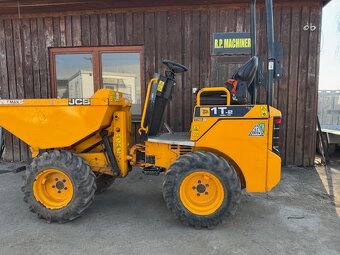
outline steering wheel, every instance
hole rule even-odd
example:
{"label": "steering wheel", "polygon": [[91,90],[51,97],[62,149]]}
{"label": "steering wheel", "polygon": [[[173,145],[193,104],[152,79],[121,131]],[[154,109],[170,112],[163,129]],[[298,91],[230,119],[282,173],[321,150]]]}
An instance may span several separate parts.
{"label": "steering wheel", "polygon": [[172,73],[182,73],[188,71],[188,68],[183,65],[182,65],[170,60],[163,60],[162,63],[166,65]]}

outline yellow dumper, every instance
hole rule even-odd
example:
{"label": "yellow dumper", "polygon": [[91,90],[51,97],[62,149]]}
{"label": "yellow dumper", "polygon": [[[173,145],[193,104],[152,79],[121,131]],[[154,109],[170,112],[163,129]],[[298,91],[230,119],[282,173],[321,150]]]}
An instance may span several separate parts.
{"label": "yellow dumper", "polygon": [[[193,113],[193,119],[190,132],[174,133],[169,129],[169,133],[159,134],[163,113],[175,84],[175,74],[187,71],[185,67],[171,61],[163,61],[168,68],[164,76],[157,74],[149,83],[142,118],[140,133],[146,141],[142,144],[131,145],[131,103],[129,97],[119,92],[107,89],[100,89],[90,98],[0,100],[0,125],[29,145],[32,153],[33,161],[27,169],[23,188],[25,200],[32,211],[48,221],[64,222],[72,220],[81,215],[92,202],[96,191],[103,191],[109,187],[116,178],[126,177],[133,165],[142,168],[144,173],[155,175],[165,173],[163,192],[166,205],[182,223],[198,227],[212,227],[221,222],[224,217],[235,212],[241,197],[241,189],[245,188],[250,192],[265,192],[271,189],[279,182],[281,163],[278,153],[278,133],[281,115],[279,111],[267,105],[234,104],[238,94],[224,87],[206,88],[199,91]],[[235,80],[240,79],[250,82],[254,79],[257,61],[256,56],[247,62]]]}

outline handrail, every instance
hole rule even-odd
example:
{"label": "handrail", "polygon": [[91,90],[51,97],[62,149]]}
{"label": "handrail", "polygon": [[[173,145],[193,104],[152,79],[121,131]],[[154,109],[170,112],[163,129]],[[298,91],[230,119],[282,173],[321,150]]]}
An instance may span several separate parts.
{"label": "handrail", "polygon": [[227,96],[227,105],[230,105],[231,97],[231,95],[228,89],[224,87],[211,87],[207,88],[204,88],[199,91],[197,95],[197,106],[200,106],[201,105],[201,101],[200,98],[202,93],[205,92],[210,92],[217,91],[215,92],[222,91],[226,92]]}
{"label": "handrail", "polygon": [[151,87],[153,83],[158,81],[158,78],[153,78],[149,80],[148,87],[146,96],[144,105],[142,117],[141,122],[141,126],[138,131],[141,136],[142,131],[143,132],[147,133],[148,131],[148,127],[145,127],[145,118],[148,104],[150,95]]}

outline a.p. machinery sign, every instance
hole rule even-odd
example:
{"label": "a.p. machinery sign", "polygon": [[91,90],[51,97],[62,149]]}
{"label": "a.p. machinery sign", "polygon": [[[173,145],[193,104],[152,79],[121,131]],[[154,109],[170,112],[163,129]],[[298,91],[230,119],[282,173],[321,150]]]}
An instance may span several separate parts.
{"label": "a.p. machinery sign", "polygon": [[251,40],[250,33],[245,32],[243,33],[234,32],[230,32],[228,33],[214,33],[212,43],[213,41],[212,50],[212,54],[215,55],[226,55],[247,54],[251,54]]}

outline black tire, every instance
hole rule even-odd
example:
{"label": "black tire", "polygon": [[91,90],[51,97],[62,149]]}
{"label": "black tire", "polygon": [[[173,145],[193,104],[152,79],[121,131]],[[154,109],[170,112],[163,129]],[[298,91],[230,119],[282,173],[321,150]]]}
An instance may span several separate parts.
{"label": "black tire", "polygon": [[99,193],[105,192],[105,191],[109,189],[114,182],[116,178],[110,175],[103,174],[99,174],[96,178],[96,184],[97,188],[96,192]]}
{"label": "black tire", "polygon": [[[209,228],[213,228],[217,225],[222,222],[225,217],[235,213],[240,202],[241,196],[241,184],[234,167],[223,158],[210,152],[199,151],[201,152],[197,152],[187,153],[176,160],[170,167],[167,173],[163,185],[163,196],[167,206],[173,213],[183,224],[193,226],[196,228],[200,228],[204,227]],[[179,192],[181,184],[184,178],[195,171],[205,171],[214,175],[222,183],[225,195],[222,204],[216,211],[209,215],[204,215],[204,216],[191,213],[182,203]]]}
{"label": "black tire", "polygon": [[[43,218],[48,222],[55,222],[62,223],[71,221],[82,215],[85,210],[90,206],[93,201],[96,188],[95,176],[90,167],[82,157],[68,151],[58,150],[52,150],[54,151],[45,152],[40,156],[34,159],[26,171],[26,175],[24,179],[24,185],[22,189],[24,193],[24,201],[28,203],[30,210],[38,215],[39,218]],[[57,169],[67,175],[72,182],[73,186],[73,196],[70,202],[65,207],[58,209],[48,209],[41,203],[37,201],[33,193],[33,184],[38,174],[45,170],[50,168]]]}

